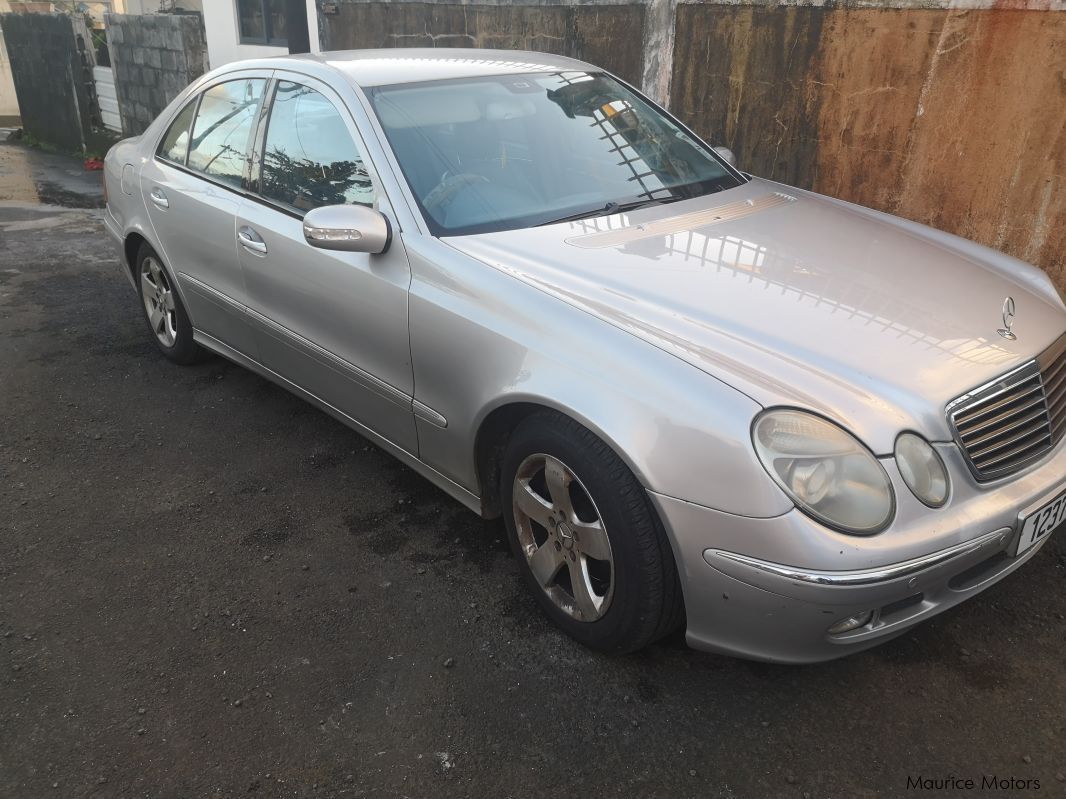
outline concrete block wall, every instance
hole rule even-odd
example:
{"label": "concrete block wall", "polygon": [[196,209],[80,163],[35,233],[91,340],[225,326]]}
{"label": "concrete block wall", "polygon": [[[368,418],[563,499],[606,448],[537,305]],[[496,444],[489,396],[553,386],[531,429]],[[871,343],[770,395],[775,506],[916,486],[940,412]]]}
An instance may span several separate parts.
{"label": "concrete block wall", "polygon": [[196,15],[134,15],[108,14],[107,19],[108,43],[115,76],[116,90],[124,135],[135,135],[143,132],[155,117],[191,82],[205,73],[208,68],[207,47],[201,18]]}

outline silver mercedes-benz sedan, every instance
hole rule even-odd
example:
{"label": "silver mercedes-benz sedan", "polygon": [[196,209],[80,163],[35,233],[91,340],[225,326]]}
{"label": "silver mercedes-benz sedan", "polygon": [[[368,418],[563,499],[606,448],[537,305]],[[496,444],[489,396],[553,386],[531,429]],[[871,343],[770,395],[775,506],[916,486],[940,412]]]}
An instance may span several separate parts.
{"label": "silver mercedes-benz sedan", "polygon": [[589,647],[615,652],[636,650],[683,624],[696,648],[779,662],[821,661],[868,648],[975,595],[1032,559],[1066,514],[1066,305],[1039,269],[962,239],[861,207],[750,176],[629,85],[587,63],[538,53],[464,50],[382,50],[258,60],[217,69],[188,87],[144,133],[115,145],[106,159],[107,226],[121,246],[123,270],[139,294],[150,333],[164,356],[185,365],[210,350],[254,370],[344,421],[485,518],[501,516],[532,593],[553,623]]}

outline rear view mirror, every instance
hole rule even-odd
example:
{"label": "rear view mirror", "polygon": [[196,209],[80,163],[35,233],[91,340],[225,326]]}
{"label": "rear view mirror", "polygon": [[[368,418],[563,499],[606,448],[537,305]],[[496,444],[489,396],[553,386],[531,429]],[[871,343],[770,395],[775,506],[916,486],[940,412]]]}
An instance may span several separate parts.
{"label": "rear view mirror", "polygon": [[716,154],[730,165],[735,168],[737,167],[737,160],[735,155],[731,149],[723,146],[714,146],[712,149]]}
{"label": "rear view mirror", "polygon": [[389,223],[385,216],[373,209],[359,205],[332,205],[313,209],[306,214],[303,221],[303,230],[306,241],[313,247],[330,250],[376,254],[384,252],[389,246],[391,235]]}

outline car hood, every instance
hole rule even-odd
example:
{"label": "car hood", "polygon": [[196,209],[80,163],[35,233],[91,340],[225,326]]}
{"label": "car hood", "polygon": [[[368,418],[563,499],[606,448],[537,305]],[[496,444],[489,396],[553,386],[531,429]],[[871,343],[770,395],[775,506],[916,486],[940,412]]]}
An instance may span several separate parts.
{"label": "car hood", "polygon": [[[944,408],[950,400],[1032,358],[1056,339],[1066,325],[1062,307],[1032,284],[922,234],[922,228],[829,199],[756,179],[741,187],[718,194],[622,214],[520,230],[447,238],[447,244],[670,352],[745,393],[764,406],[784,404],[808,407],[851,426],[878,453],[890,452],[897,432],[914,428],[933,440],[950,439]],[[997,334],[1006,296],[1014,297],[1016,342]]]}

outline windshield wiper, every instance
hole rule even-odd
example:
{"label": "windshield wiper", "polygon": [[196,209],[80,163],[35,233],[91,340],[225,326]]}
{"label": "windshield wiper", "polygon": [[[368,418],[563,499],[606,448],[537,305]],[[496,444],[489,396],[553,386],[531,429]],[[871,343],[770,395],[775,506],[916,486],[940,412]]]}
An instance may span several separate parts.
{"label": "windshield wiper", "polygon": [[630,201],[622,203],[611,201],[600,207],[579,212],[540,223],[536,226],[543,226],[609,215],[638,209],[643,207],[673,202],[683,198],[677,197],[655,198]]}

